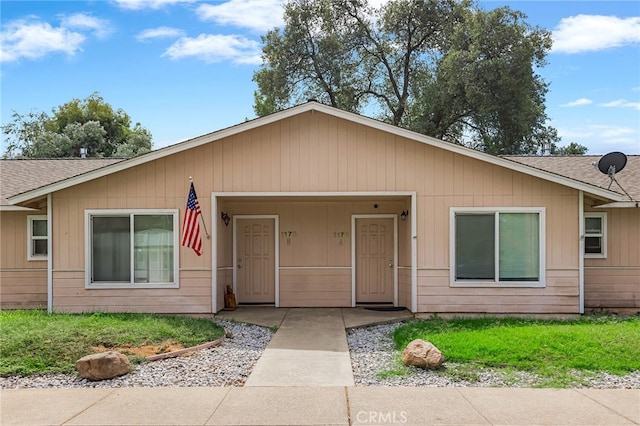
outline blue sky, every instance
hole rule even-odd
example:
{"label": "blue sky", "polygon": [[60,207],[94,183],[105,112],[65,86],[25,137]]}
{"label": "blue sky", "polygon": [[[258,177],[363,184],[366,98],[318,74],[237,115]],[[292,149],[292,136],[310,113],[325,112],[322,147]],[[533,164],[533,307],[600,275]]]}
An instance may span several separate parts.
{"label": "blue sky", "polygon": [[[255,117],[252,107],[255,87],[251,77],[260,64],[260,36],[270,28],[281,24],[281,2],[270,0],[231,0],[225,1],[159,0],[25,1],[2,0],[0,4],[1,22],[0,79],[2,124],[9,122],[12,112],[48,111],[74,98],[84,98],[97,91],[114,107],[121,108],[153,133],[154,149],[236,124]],[[538,71],[550,85],[547,101],[547,112],[562,138],[562,144],[575,142],[588,146],[590,155],[614,151],[640,155],[640,1],[518,1],[484,0],[480,4],[487,9],[508,5],[527,14],[529,23],[553,31],[554,46],[547,58],[549,64]],[[386,0],[370,0],[371,4],[380,4]]]}

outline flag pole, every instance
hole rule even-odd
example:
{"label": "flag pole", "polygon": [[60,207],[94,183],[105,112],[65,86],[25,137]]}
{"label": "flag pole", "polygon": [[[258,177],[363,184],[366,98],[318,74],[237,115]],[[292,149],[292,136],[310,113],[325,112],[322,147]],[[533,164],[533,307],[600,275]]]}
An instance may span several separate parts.
{"label": "flag pole", "polygon": [[[210,235],[209,234],[204,220],[202,216],[202,214],[199,215],[202,225],[204,229],[205,235],[207,239],[210,239]],[[192,176],[189,176],[189,180],[191,184],[193,184],[193,180]]]}

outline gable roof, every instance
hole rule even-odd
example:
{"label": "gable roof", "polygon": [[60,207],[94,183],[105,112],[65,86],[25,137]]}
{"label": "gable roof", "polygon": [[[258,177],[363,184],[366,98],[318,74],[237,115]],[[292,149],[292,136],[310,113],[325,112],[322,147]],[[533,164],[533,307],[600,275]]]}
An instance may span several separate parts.
{"label": "gable roof", "polygon": [[[640,155],[631,155],[627,156],[627,163],[624,169],[620,172],[616,174],[615,178],[618,183],[614,182],[606,175],[600,172],[597,168],[597,164],[602,156],[590,155],[585,156],[505,156],[505,158],[542,170],[552,173],[569,177],[578,181],[602,188],[608,188],[621,194],[628,193],[631,198],[635,201],[640,201]],[[628,202],[629,197],[625,197]]]}
{"label": "gable roof", "polygon": [[534,168],[524,164],[437,139],[370,118],[312,101],[303,104],[281,111],[191,139],[133,158],[77,176],[56,182],[9,197],[8,201],[13,204],[19,204],[45,195],[60,190],[162,158],[263,126],[308,112],[317,111],[340,119],[359,124],[465,156],[550,181],[589,193],[604,200],[620,201],[624,199],[618,193],[543,170]]}
{"label": "gable roof", "polygon": [[4,210],[11,210],[5,207],[11,206],[7,199],[12,196],[22,193],[35,190],[69,178],[81,175],[115,163],[123,161],[123,159],[84,159],[75,158],[71,159],[0,159],[0,207]]}

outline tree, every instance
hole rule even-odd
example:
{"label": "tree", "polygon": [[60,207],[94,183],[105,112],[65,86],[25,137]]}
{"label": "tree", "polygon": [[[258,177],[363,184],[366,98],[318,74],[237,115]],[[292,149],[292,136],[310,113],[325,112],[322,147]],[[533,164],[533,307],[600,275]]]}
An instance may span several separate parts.
{"label": "tree", "polygon": [[272,30],[263,37],[263,65],[254,75],[257,86],[254,109],[261,116],[301,102],[305,98],[314,98],[338,108],[360,113],[372,111],[387,122],[439,138],[496,154],[520,154],[536,152],[541,144],[558,142],[557,131],[548,125],[544,105],[547,85],[534,70],[545,65],[545,57],[551,46],[551,36],[548,31],[526,24],[526,15],[506,7],[485,11],[470,0],[393,0],[376,9],[368,6],[366,0],[290,0],[285,7],[283,29]]}
{"label": "tree", "polygon": [[558,156],[581,155],[585,155],[589,149],[587,147],[572,141],[569,145],[565,146],[561,146],[551,145],[551,155]]}
{"label": "tree", "polygon": [[1,128],[9,141],[4,157],[48,158],[79,157],[81,148],[86,148],[88,157],[131,157],[150,151],[152,135],[137,122],[132,128],[130,116],[121,109],[114,110],[97,92],[82,100],[75,99],[53,109],[51,116],[43,112],[37,113],[20,114],[14,111],[11,122]]}

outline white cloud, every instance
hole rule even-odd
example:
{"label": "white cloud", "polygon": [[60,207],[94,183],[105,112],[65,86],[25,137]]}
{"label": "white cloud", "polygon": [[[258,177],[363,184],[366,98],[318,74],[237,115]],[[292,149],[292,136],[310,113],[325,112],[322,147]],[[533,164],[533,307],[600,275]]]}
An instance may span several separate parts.
{"label": "white cloud", "polygon": [[63,26],[54,28],[50,23],[21,20],[16,20],[4,25],[0,37],[0,62],[13,62],[22,59],[28,59],[33,60],[40,59],[51,53],[64,53],[70,56],[81,50],[81,45],[87,39],[84,35]]}
{"label": "white cloud", "polygon": [[589,154],[603,154],[612,150],[617,150],[631,154],[640,154],[640,136],[637,130],[631,127],[611,125],[595,124],[586,124],[579,127],[563,128],[558,127],[558,133],[562,137],[563,143],[576,142],[589,147]]}
{"label": "white cloud", "polygon": [[552,51],[558,53],[565,53],[569,54],[603,50],[605,49],[640,43],[640,17],[619,18],[614,16],[590,15],[578,15],[562,19],[558,25],[553,31],[553,37],[554,41]]}
{"label": "white cloud", "polygon": [[192,3],[197,0],[112,0],[119,6],[124,9],[132,10],[151,9],[159,9],[166,6],[183,3]]}
{"label": "white cloud", "polygon": [[175,38],[180,37],[184,35],[184,31],[176,28],[170,27],[158,27],[144,30],[139,33],[135,38],[139,41],[146,41],[150,39],[165,38]]}
{"label": "white cloud", "polygon": [[261,63],[261,56],[260,44],[257,42],[238,35],[224,35],[202,34],[194,38],[184,37],[179,39],[168,48],[162,56],[166,56],[174,60],[189,58],[193,58],[205,61],[210,63],[226,61],[228,60],[234,63],[243,64],[257,64]]}
{"label": "white cloud", "polygon": [[560,106],[564,107],[573,107],[580,106],[589,105],[593,103],[593,101],[587,98],[580,98],[562,105]]}
{"label": "white cloud", "polygon": [[207,4],[202,4],[197,9],[197,13],[200,19],[204,21],[212,21],[219,24],[236,26],[262,32],[270,30],[283,24],[282,17],[283,13],[282,0],[231,0],[217,5]]}
{"label": "white cloud", "polygon": [[97,37],[104,38],[113,31],[107,20],[97,18],[85,13],[77,13],[72,15],[63,16],[61,20],[61,26],[67,28],[72,29],[93,31]]}
{"label": "white cloud", "polygon": [[638,102],[634,102],[628,101],[624,99],[619,99],[617,100],[602,104],[600,104],[600,106],[605,107],[612,107],[631,108],[635,109],[640,110],[640,103]]}

